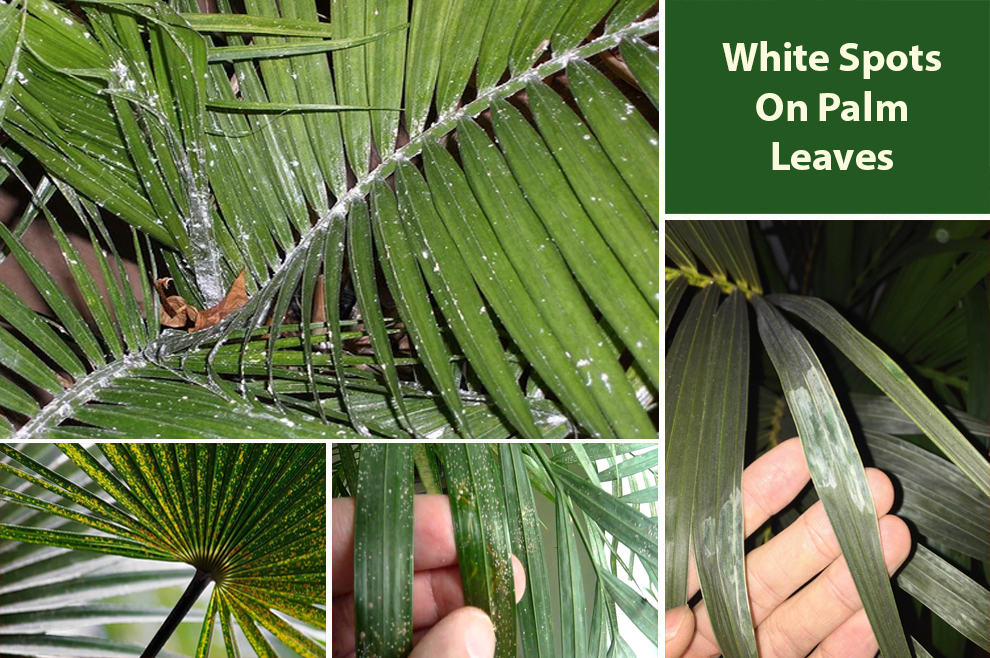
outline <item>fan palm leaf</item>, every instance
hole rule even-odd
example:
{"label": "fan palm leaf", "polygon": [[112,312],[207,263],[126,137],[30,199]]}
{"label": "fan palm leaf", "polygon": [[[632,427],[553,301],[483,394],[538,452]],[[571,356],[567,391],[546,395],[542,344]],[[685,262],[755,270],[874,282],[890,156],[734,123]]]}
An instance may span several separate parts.
{"label": "fan palm leaf", "polygon": [[[326,573],[325,448],[320,444],[157,444],[99,443],[94,451],[74,442],[56,444],[75,475],[86,474],[85,487],[10,444],[0,444],[7,460],[0,464],[6,481],[0,489],[5,521],[0,527],[5,550],[2,639],[6,652],[10,642],[24,652],[29,647],[46,654],[45,646],[71,649],[79,639],[45,633],[70,627],[160,618],[160,610],[91,603],[99,599],[188,581],[188,572],[150,569],[128,573],[107,573],[104,555],[189,564],[197,572],[187,590],[185,613],[210,581],[214,584],[202,629],[197,655],[208,655],[217,614],[221,617],[225,642],[236,649],[231,614],[259,657],[276,654],[256,623],[301,656],[325,656],[325,647],[297,627],[299,622],[315,629],[325,629]],[[144,655],[154,655],[168,637],[166,633],[151,644]],[[93,651],[110,648],[95,641]]]}

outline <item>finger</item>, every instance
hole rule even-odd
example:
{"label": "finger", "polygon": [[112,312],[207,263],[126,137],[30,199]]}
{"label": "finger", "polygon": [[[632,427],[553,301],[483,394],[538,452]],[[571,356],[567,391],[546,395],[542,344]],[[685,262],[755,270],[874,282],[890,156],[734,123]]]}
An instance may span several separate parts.
{"label": "finger", "polygon": [[824,640],[814,651],[809,658],[872,658],[877,654],[879,647],[864,609],[860,609],[844,622]]}
{"label": "finger", "polygon": [[[465,603],[458,565],[436,569],[416,572],[413,579],[413,599],[412,608],[414,629],[429,628],[454,611],[463,607]],[[354,598],[352,592],[332,599],[332,633],[334,650],[333,657],[337,658],[353,650],[355,646]],[[516,603],[521,599],[525,591],[525,575],[522,565],[513,554],[512,558]]]}
{"label": "finger", "polygon": [[[457,558],[449,501],[445,495],[414,495],[413,530],[414,570],[427,570],[456,564]],[[334,596],[353,591],[353,543],[355,498],[337,498],[332,500],[332,592]]]}
{"label": "finger", "polygon": [[[841,555],[839,544],[821,502],[817,502],[794,523],[766,544],[757,548],[747,556],[747,569],[749,594],[755,622],[757,626],[779,605]],[[866,478],[871,490],[877,517],[885,516],[893,504],[894,490],[889,478],[879,470],[867,468]]]}
{"label": "finger", "polygon": [[[413,626],[417,629],[433,625],[453,611],[466,605],[458,566],[454,566],[415,573],[413,585]],[[514,579],[515,598],[517,603],[525,593],[525,574],[521,563],[515,556],[511,555]]]}
{"label": "finger", "polygon": [[681,607],[665,611],[665,647],[664,654],[665,658],[680,658],[689,644],[694,633],[695,622],[693,614],[688,606]]}
{"label": "finger", "polygon": [[355,629],[354,600],[352,594],[346,594],[332,599],[331,620],[332,658],[343,658],[351,655],[355,649]]}
{"label": "finger", "polygon": [[[794,438],[781,443],[753,462],[743,473],[742,485],[743,503],[746,536],[750,535],[763,525],[770,517],[777,513],[793,500],[809,481],[810,477],[801,447],[800,439]],[[695,561],[692,554],[689,562],[688,591],[688,599],[698,592],[699,584]]]}
{"label": "finger", "polygon": [[[426,628],[415,631],[413,635],[413,646],[417,647],[423,639],[433,631],[433,627]],[[356,653],[352,651],[343,658],[356,658]],[[409,658],[415,658],[416,654],[415,652]]]}
{"label": "finger", "polygon": [[515,555],[511,555],[513,571],[515,600],[518,604],[524,596],[527,582],[525,571],[521,563]]}
{"label": "finger", "polygon": [[445,617],[424,636],[411,653],[409,658],[493,658],[495,649],[495,635],[492,623],[488,616],[480,609],[466,606]]}
{"label": "finger", "polygon": [[332,597],[353,590],[353,523],[355,498],[333,498],[331,502],[331,565]]}
{"label": "finger", "polygon": [[[748,554],[746,560],[747,587],[754,622],[757,626],[780,604],[838,557],[841,551],[821,502],[817,502],[781,533],[768,542]],[[703,602],[695,608],[697,631],[687,656],[711,656],[719,653],[705,606]],[[893,487],[886,475],[874,468],[866,468],[866,478],[871,490],[878,517],[887,513],[893,502]]]}
{"label": "finger", "polygon": [[[465,603],[458,565],[436,569],[416,572],[413,578],[412,619],[414,629],[428,628],[455,610],[464,607]],[[342,655],[353,650],[355,646],[355,636],[354,597],[352,592],[332,599],[332,620],[334,656]]]}
{"label": "finger", "polygon": [[[762,658],[799,658],[806,655],[855,613],[863,608],[844,556],[840,557],[806,587],[777,608],[756,630],[757,647]],[[894,572],[906,559],[910,551],[911,539],[907,525],[898,517],[890,515],[881,519],[879,525],[884,558],[888,574]]]}

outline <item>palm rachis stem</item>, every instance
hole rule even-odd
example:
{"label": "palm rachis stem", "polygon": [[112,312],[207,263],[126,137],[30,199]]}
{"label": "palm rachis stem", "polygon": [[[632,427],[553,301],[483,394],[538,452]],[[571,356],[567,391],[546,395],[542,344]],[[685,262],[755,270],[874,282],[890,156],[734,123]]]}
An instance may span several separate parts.
{"label": "palm rachis stem", "polygon": [[143,653],[140,658],[155,658],[202,593],[212,579],[209,573],[197,569],[193,579]]}

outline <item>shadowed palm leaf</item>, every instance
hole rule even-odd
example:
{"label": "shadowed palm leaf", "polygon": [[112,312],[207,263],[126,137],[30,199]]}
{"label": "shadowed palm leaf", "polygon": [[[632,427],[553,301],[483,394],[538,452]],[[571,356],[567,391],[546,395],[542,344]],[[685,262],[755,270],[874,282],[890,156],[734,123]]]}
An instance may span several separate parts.
{"label": "shadowed palm leaf", "polygon": [[[925,607],[910,630],[948,657],[990,650],[990,593],[986,587],[990,566],[990,463],[986,460],[988,380],[987,222],[942,220],[932,222],[758,222],[672,221],[666,223],[666,325],[673,335],[668,343],[666,371],[666,447],[665,602],[667,609],[686,604],[688,563],[693,550],[706,606],[723,655],[756,657],[756,643],[747,592],[741,483],[744,463],[799,433],[814,485],[757,536],[762,543],[795,521],[813,503],[821,499],[884,657],[928,655],[915,638],[907,642],[904,605],[898,607],[895,591],[909,594]],[[863,463],[886,470],[900,493],[893,511],[913,525],[918,546],[892,584],[888,578]],[[757,410],[755,424],[746,419],[751,405]],[[762,346],[754,360],[749,350]],[[964,404],[968,414],[951,408]]]}

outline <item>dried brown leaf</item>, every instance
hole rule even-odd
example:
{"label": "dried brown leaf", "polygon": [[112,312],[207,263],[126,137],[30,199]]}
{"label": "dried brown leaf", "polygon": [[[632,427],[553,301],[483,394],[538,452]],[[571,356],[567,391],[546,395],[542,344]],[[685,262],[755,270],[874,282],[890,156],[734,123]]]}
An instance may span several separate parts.
{"label": "dried brown leaf", "polygon": [[217,305],[202,311],[187,303],[183,297],[176,295],[167,295],[167,289],[172,281],[171,277],[159,279],[154,283],[161,299],[162,306],[160,314],[160,321],[163,326],[174,328],[188,328],[189,332],[199,331],[213,326],[244,305],[248,300],[246,289],[245,271],[242,269],[225,296]]}

